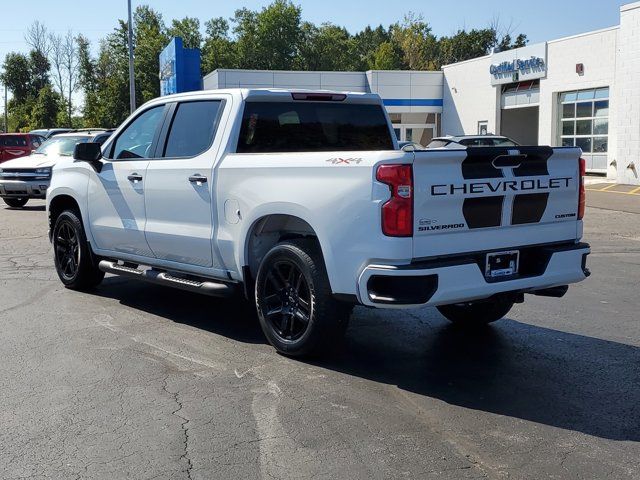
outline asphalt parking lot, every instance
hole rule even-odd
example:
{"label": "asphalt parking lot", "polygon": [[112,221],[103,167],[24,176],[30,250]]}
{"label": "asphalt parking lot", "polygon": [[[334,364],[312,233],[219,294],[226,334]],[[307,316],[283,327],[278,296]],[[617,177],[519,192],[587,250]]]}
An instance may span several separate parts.
{"label": "asphalt parking lot", "polygon": [[[328,360],[308,362],[284,358],[267,345],[254,316],[241,305],[112,277],[90,294],[64,290],[54,272],[43,203],[33,201],[24,212],[0,207],[0,403],[0,478],[112,479],[317,478],[364,479],[483,478],[628,479],[640,477],[640,214],[588,207],[585,239],[594,247],[589,264],[594,275],[559,300],[531,297],[495,326],[469,334],[451,327],[434,309],[396,312],[356,308],[344,347]],[[640,197],[628,195],[620,202],[640,202]]]}

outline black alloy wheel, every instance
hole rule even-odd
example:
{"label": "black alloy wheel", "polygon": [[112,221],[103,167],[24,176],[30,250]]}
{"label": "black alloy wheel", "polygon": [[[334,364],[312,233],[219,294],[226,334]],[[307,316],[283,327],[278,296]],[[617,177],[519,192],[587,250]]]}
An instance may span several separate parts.
{"label": "black alloy wheel", "polygon": [[255,282],[255,294],[256,308],[261,327],[270,344],[283,354],[296,357],[321,354],[337,347],[347,328],[350,314],[353,306],[339,301],[333,296],[320,247],[316,238],[300,238],[282,241],[271,248],[260,262]]}
{"label": "black alloy wheel", "polygon": [[63,280],[72,281],[77,274],[80,263],[80,255],[81,255],[78,236],[72,223],[68,221],[64,220],[58,226],[55,233],[54,243],[55,249],[56,263],[59,267],[59,272]]}
{"label": "black alloy wheel", "polygon": [[266,281],[262,286],[262,296],[266,306],[264,314],[265,318],[280,338],[286,341],[294,341],[302,337],[307,330],[312,313],[311,291],[302,271],[295,263],[289,260],[280,260],[272,265],[267,274]]}
{"label": "black alloy wheel", "polygon": [[98,267],[99,258],[95,257],[87,240],[79,212],[75,210],[65,210],[55,219],[52,237],[55,267],[59,277],[63,284],[68,288],[76,290],[88,290],[98,285],[103,279],[105,274]]}

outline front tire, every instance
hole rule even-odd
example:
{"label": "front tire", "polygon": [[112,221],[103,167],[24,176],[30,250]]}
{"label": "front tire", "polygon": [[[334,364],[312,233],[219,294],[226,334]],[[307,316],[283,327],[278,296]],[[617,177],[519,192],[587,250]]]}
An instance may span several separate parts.
{"label": "front tire", "polygon": [[20,208],[24,207],[27,203],[29,199],[24,197],[18,198],[13,197],[11,198],[3,198],[3,200],[9,207],[14,208]]}
{"label": "front tire", "polygon": [[103,280],[105,273],[99,270],[86,238],[82,223],[77,212],[70,210],[64,210],[57,218],[54,226],[52,238],[54,253],[54,258],[56,270],[61,281],[68,288],[75,290],[88,290],[98,285]]}
{"label": "front tire", "polygon": [[276,244],[266,255],[260,264],[255,285],[255,297],[258,316],[263,331],[269,342],[280,353],[291,356],[304,356],[318,353],[341,338],[346,330],[352,306],[338,301],[333,297],[320,248],[315,240],[307,239],[297,239]]}
{"label": "front tire", "polygon": [[436,307],[442,315],[454,324],[467,327],[475,327],[491,323],[501,319],[508,314],[515,303],[510,299],[505,297],[496,297],[489,300],[485,300],[440,306]]}

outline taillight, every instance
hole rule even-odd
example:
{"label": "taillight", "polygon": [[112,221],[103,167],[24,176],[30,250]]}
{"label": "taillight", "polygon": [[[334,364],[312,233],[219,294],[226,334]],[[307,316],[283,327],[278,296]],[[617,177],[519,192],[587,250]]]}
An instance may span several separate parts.
{"label": "taillight", "polygon": [[586,196],[584,178],[586,174],[586,162],[584,158],[579,158],[579,173],[580,177],[579,182],[579,192],[578,215],[579,220],[584,217],[586,201]]}
{"label": "taillight", "polygon": [[413,232],[413,182],[412,169],[411,165],[404,164],[400,165],[395,164],[393,165],[382,165],[378,167],[376,174],[376,179],[385,184],[389,185],[391,193],[391,197],[382,207],[382,231],[386,236],[403,237],[412,236]]}

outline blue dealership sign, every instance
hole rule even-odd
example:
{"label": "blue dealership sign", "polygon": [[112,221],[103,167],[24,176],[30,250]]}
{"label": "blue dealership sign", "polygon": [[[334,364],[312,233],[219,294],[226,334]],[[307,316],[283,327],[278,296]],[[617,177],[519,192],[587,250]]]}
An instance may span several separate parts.
{"label": "blue dealership sign", "polygon": [[184,49],[181,37],[174,37],[160,54],[159,59],[160,92],[162,96],[171,94],[198,90],[202,90],[202,79],[200,69],[201,58],[199,49]]}

